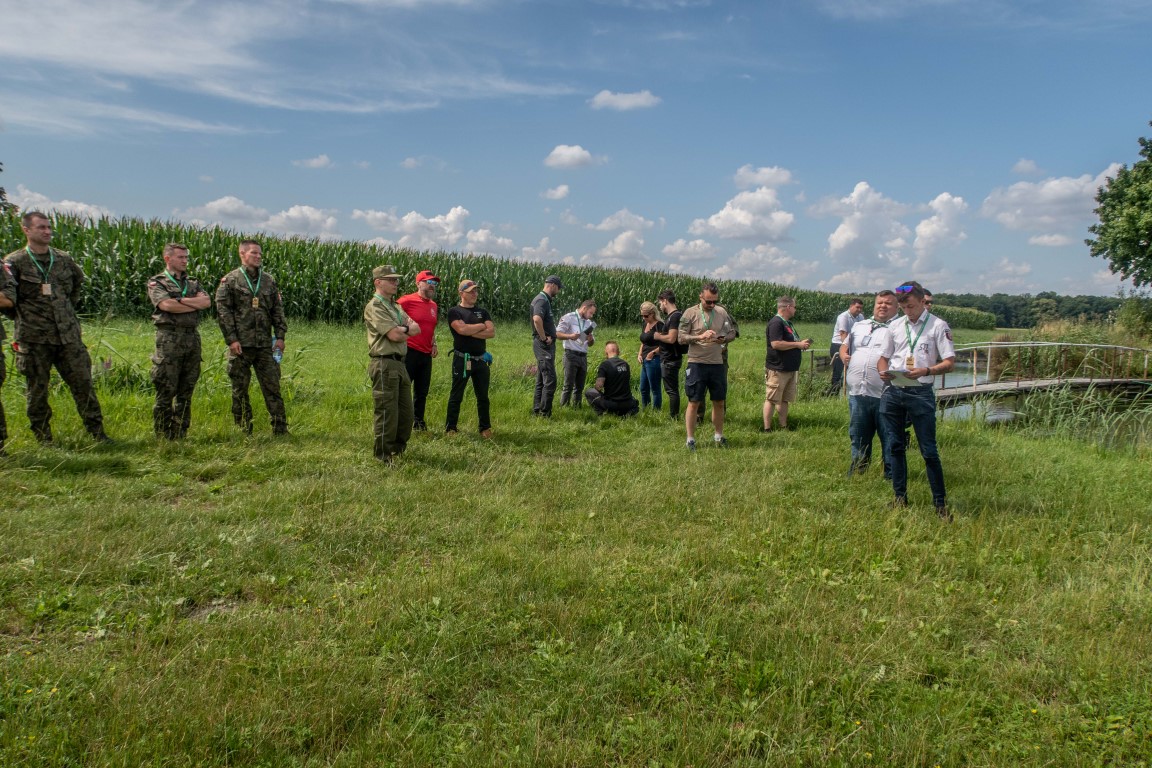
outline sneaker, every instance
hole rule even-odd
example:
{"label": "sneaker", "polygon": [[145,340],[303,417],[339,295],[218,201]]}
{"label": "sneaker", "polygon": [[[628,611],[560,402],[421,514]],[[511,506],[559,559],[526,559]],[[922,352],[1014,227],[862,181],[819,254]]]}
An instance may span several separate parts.
{"label": "sneaker", "polygon": [[936,513],[939,519],[945,522],[949,523],[953,522],[953,515],[944,504],[936,505]]}
{"label": "sneaker", "polygon": [[413,425],[413,431],[426,431],[427,427],[425,421],[421,420],[414,420]]}
{"label": "sneaker", "polygon": [[719,436],[714,436],[714,443],[715,447],[725,448],[728,446],[728,442],[725,437],[717,435]]}
{"label": "sneaker", "polygon": [[906,497],[896,497],[888,503],[887,508],[894,510],[905,509],[909,506]]}
{"label": "sneaker", "polygon": [[687,450],[691,452],[696,452],[696,441],[693,439],[689,439],[686,443]]}
{"label": "sneaker", "polygon": [[484,439],[492,439],[492,429],[485,429],[480,432],[480,436]]}

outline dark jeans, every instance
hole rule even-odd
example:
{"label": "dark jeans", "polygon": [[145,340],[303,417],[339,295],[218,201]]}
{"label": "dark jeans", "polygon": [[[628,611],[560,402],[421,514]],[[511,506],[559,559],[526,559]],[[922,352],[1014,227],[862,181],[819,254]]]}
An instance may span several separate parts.
{"label": "dark jeans", "polygon": [[620,416],[636,416],[639,411],[639,403],[635,398],[630,396],[625,400],[613,400],[604,397],[600,391],[590,387],[585,392],[585,396],[595,413],[599,415],[610,413]]}
{"label": "dark jeans", "polygon": [[465,358],[453,351],[452,358],[452,384],[447,408],[446,423],[446,431],[453,431],[457,429],[458,420],[467,385],[471,381],[477,404],[478,428],[481,432],[491,428],[489,392],[490,376],[490,366],[481,359],[470,358],[471,370],[466,370]]}
{"label": "dark jeans", "polygon": [[535,335],[533,341],[533,351],[537,365],[533,404],[533,414],[551,417],[554,397],[557,381],[555,365],[555,339],[547,346]]}
{"label": "dark jeans", "polygon": [[924,460],[934,505],[939,506],[946,504],[946,495],[943,471],[936,444],[936,401],[933,385],[923,385],[918,387],[903,387],[889,386],[884,392],[881,402],[880,413],[885,422],[890,439],[888,448],[892,467],[892,481],[894,494],[897,499],[905,499],[907,494],[907,471],[906,446],[903,440],[898,438],[903,432],[906,421],[910,421],[915,433],[920,452]]}
{"label": "dark jeans", "polygon": [[651,404],[658,411],[662,406],[661,390],[662,368],[661,360],[657,357],[651,360],[646,360],[641,364],[640,379],[641,404],[646,407]]}
{"label": "dark jeans", "polygon": [[830,346],[830,351],[832,375],[832,379],[826,394],[828,396],[838,396],[841,391],[843,382],[844,366],[839,354],[842,344],[833,342]]}
{"label": "dark jeans", "polygon": [[849,413],[850,417],[849,432],[851,443],[851,461],[849,473],[862,473],[871,463],[874,436],[879,435],[885,473],[885,477],[889,477],[891,472],[888,447],[889,441],[887,428],[880,415],[881,398],[864,395],[849,395]]}
{"label": "dark jeans", "polygon": [[680,402],[680,372],[682,364],[682,357],[674,360],[661,359],[661,378],[664,392],[668,397],[670,417],[674,418],[678,417]]}
{"label": "dark jeans", "polygon": [[412,382],[412,391],[413,416],[416,424],[423,424],[425,419],[425,407],[430,385],[432,373],[432,355],[409,347],[405,356],[405,367]]}
{"label": "dark jeans", "polygon": [[564,350],[563,363],[564,382],[562,387],[560,405],[564,407],[570,404],[574,407],[580,407],[582,403],[581,393],[583,392],[586,382],[588,369],[587,354],[571,350]]}

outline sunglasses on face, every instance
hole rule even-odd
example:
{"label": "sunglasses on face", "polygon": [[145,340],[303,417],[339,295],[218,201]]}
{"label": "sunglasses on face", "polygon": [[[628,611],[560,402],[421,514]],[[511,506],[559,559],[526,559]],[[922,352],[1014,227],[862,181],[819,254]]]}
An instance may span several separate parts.
{"label": "sunglasses on face", "polygon": [[439,285],[439,281],[434,279],[428,279],[430,280],[425,280],[424,282],[434,287]]}
{"label": "sunglasses on face", "polygon": [[718,299],[709,300],[707,299],[703,299],[702,302],[705,306],[713,306],[718,303]]}

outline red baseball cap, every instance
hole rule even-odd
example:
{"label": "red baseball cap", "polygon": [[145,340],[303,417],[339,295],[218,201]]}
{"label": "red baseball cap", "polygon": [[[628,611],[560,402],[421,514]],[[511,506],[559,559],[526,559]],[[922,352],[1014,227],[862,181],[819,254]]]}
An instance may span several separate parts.
{"label": "red baseball cap", "polygon": [[416,277],[416,282],[421,282],[431,280],[435,280],[438,284],[441,280],[432,272],[428,270],[421,270]]}

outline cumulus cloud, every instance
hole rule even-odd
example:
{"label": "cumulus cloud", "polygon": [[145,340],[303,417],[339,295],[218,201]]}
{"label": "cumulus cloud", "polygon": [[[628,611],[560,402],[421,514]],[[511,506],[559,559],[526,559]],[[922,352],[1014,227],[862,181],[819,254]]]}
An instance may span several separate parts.
{"label": "cumulus cloud", "polygon": [[647,90],[633,93],[616,93],[606,90],[602,90],[589,101],[591,108],[596,110],[605,109],[624,111],[654,107],[661,103],[661,99]]}
{"label": "cumulus cloud", "polygon": [[1040,174],[1040,169],[1036,163],[1031,159],[1021,158],[1013,165],[1012,172],[1018,175],[1025,176],[1034,176]]}
{"label": "cumulus cloud", "polygon": [[520,258],[525,261],[531,261],[545,263],[554,263],[560,260],[560,252],[551,246],[549,237],[543,237],[537,246],[527,246],[522,248]]}
{"label": "cumulus cloud", "polygon": [[775,188],[792,183],[792,176],[791,172],[783,168],[773,166],[754,168],[751,164],[746,164],[737,170],[734,176],[734,181],[738,188],[743,189],[760,186]]}
{"label": "cumulus cloud", "polygon": [[559,169],[568,169],[604,163],[604,158],[593,156],[591,152],[578,145],[566,145],[562,144],[556,146],[544,160],[546,166]]}
{"label": "cumulus cloud", "polygon": [[279,234],[333,239],[338,237],[338,221],[334,211],[325,210],[306,205],[294,205],[287,209],[274,214],[263,208],[252,206],[236,196],[224,196],[201,206],[173,211],[176,217],[189,223],[201,226],[215,225],[249,231],[255,230]]}
{"label": "cumulus cloud", "polygon": [[17,185],[15,192],[9,194],[9,201],[24,211],[39,211],[45,213],[55,212],[73,214],[84,217],[92,218],[109,217],[113,215],[112,211],[104,206],[72,200],[63,200],[55,201],[43,194],[35,192],[22,185]]}
{"label": "cumulus cloud", "polygon": [[819,267],[819,262],[803,262],[791,256],[779,247],[769,244],[762,244],[754,247],[742,249],[711,273],[716,277],[722,279],[749,280],[762,280],[789,285],[797,285],[804,282],[816,272]]}
{"label": "cumulus cloud", "polygon": [[764,186],[753,190],[741,192],[727,202],[724,208],[706,219],[695,219],[688,229],[691,234],[701,236],[714,236],[723,239],[738,239],[776,241],[784,239],[794,221],[794,215],[781,209],[777,193],[774,189]]}
{"label": "cumulus cloud", "polygon": [[545,190],[541,195],[544,199],[553,200],[561,200],[567,198],[570,191],[569,186],[565,184],[558,185],[559,186]]}
{"label": "cumulus cloud", "polygon": [[647,267],[651,266],[643,251],[645,243],[643,236],[637,230],[629,230],[620,233],[602,248],[593,253],[581,257],[581,264],[592,264],[609,267]]}
{"label": "cumulus cloud", "polygon": [[902,252],[912,231],[899,220],[910,211],[910,207],[886,197],[872,188],[867,182],[859,182],[848,196],[837,199],[825,199],[811,208],[810,213],[815,216],[833,215],[842,217],[840,223],[828,238],[829,254],[836,263],[846,266],[866,267],[884,264],[903,267],[908,263]]}
{"label": "cumulus cloud", "polygon": [[353,219],[362,220],[375,230],[394,232],[400,236],[396,244],[402,247],[418,250],[450,250],[465,237],[470,212],[462,206],[455,206],[445,214],[427,217],[414,210],[400,217],[394,211],[354,210],[352,215]]}
{"label": "cumulus cloud", "polygon": [[467,251],[471,253],[478,253],[507,256],[515,252],[516,246],[510,238],[499,236],[490,229],[483,228],[474,230],[469,230],[466,235]]}
{"label": "cumulus cloud", "polygon": [[1032,287],[1029,280],[1032,270],[1032,264],[1022,261],[1013,261],[1005,257],[1000,260],[995,266],[979,275],[978,280],[986,293],[1007,292],[1019,292],[1028,290]]}
{"label": "cumulus cloud", "polygon": [[321,169],[333,167],[333,163],[327,154],[321,154],[316,157],[307,159],[295,160],[291,161],[293,166],[309,169]]}
{"label": "cumulus cloud", "polygon": [[598,224],[594,225],[588,224],[587,228],[599,231],[607,231],[628,230],[637,231],[653,227],[653,222],[630,212],[626,207],[607,217]]}
{"label": "cumulus cloud", "polygon": [[1095,176],[1087,174],[1077,177],[1052,177],[1036,182],[1018,182],[1008,187],[994,189],[983,202],[980,214],[994,220],[1008,230],[1032,232],[1042,236],[1037,245],[1051,245],[1050,238],[1083,229],[1092,218],[1098,188],[1118,172],[1120,164],[1113,164]]}
{"label": "cumulus cloud", "polygon": [[669,267],[677,271],[683,270],[684,264],[703,264],[712,262],[715,258],[717,253],[716,248],[710,243],[702,239],[698,239],[690,241],[681,238],[663,248],[662,253],[669,261]]}
{"label": "cumulus cloud", "polygon": [[934,214],[916,225],[913,246],[918,258],[914,268],[918,273],[932,268],[931,260],[940,248],[958,244],[968,238],[962,227],[961,218],[969,207],[963,198],[946,193],[941,193],[927,205]]}

